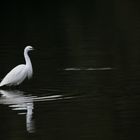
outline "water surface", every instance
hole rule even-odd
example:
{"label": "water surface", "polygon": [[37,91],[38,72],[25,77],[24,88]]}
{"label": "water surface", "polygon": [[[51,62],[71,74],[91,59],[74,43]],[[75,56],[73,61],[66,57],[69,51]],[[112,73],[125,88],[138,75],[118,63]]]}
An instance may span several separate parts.
{"label": "water surface", "polygon": [[22,85],[17,88],[0,89],[0,140],[126,140],[139,139],[140,121],[140,40],[140,25],[139,2],[133,1],[106,1],[102,0],[100,1],[84,2],[80,1],[74,2],[70,1],[62,2],[61,0],[56,2],[47,1],[47,3],[35,2],[30,1],[22,3],[14,2],[9,3],[5,2],[1,3],[0,14],[1,19],[0,26],[0,80],[14,67],[19,64],[24,63],[23,50],[26,45],[32,45],[36,50],[30,53],[31,60],[33,65],[34,74],[32,80],[26,80]]}

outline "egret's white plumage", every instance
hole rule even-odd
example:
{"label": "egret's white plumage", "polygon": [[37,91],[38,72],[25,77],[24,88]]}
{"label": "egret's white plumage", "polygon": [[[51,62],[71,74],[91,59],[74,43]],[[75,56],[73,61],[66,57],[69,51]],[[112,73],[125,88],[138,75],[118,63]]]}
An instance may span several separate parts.
{"label": "egret's white plumage", "polygon": [[25,64],[21,64],[12,69],[3,79],[0,84],[0,87],[5,86],[15,86],[21,84],[26,78],[30,79],[31,78],[33,74],[33,70],[31,61],[28,55],[28,52],[31,50],[33,50],[33,47],[29,46],[27,46],[24,50],[24,54],[25,62],[26,62]]}

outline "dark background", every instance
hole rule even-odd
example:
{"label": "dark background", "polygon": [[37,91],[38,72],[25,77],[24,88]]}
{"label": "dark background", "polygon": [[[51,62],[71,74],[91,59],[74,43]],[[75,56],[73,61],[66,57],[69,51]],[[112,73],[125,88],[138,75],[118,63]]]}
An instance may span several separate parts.
{"label": "dark background", "polygon": [[[115,0],[106,0],[108,1],[101,0],[91,1],[93,2],[69,1],[65,2],[61,0],[60,1],[34,2],[36,1],[22,2],[15,1],[13,2],[1,2],[0,7],[0,46],[1,50],[0,57],[0,66],[1,64],[0,74],[1,80],[5,75],[8,72],[15,66],[21,63],[24,63],[23,54],[23,50],[26,45],[31,45],[37,50],[30,54],[33,65],[34,73],[33,82],[30,84],[34,87],[38,86],[54,88],[56,85],[56,88],[60,87],[62,79],[66,80],[64,69],[70,67],[89,68],[110,67],[114,70],[109,76],[112,84],[118,89],[119,88],[130,90],[135,90],[139,91],[140,77],[139,70],[140,72],[140,48],[139,50],[140,42],[140,14],[139,1]],[[85,88],[89,83],[88,77],[91,79],[91,86],[94,81],[91,77],[91,75],[84,74],[83,73],[76,76],[79,78],[83,77],[83,83],[86,77]],[[102,81],[106,84],[105,80],[99,78],[95,81]],[[77,80],[71,78],[71,83]],[[92,75],[94,78],[97,75]]]}
{"label": "dark background", "polygon": [[[108,139],[106,140],[115,139],[136,139],[139,137],[140,123],[140,71],[140,1],[128,0],[93,0],[92,2],[84,1],[61,1],[48,1],[44,2],[38,1],[8,1],[0,2],[0,79],[15,66],[24,62],[23,51],[26,45],[30,45],[34,47],[35,51],[30,53],[34,71],[34,75],[32,80],[24,84],[26,90],[29,88],[28,94],[44,97],[48,96],[48,89],[53,89],[51,94],[58,94],[75,96],[82,95],[78,98],[66,101],[62,100],[54,102],[35,102],[34,116],[36,123],[36,132],[33,139],[71,139]],[[7,133],[10,139],[11,136],[23,139],[28,137],[25,128],[24,115],[21,120],[19,116],[5,105],[0,107],[3,114],[1,119],[1,137],[5,138]],[[108,71],[65,71],[65,68],[104,68],[108,67],[112,69]],[[13,114],[13,121],[11,121],[11,114]],[[17,129],[13,126],[15,125]]]}
{"label": "dark background", "polygon": [[[47,76],[51,83],[56,81],[56,71],[59,69],[63,69],[69,67],[112,67],[118,70],[114,75],[121,74],[123,78],[128,82],[130,78],[130,85],[133,80],[140,81],[139,69],[140,71],[140,61],[139,57],[140,51],[139,47],[140,45],[140,14],[139,1],[115,0],[95,0],[91,2],[74,1],[69,1],[65,2],[61,0],[56,2],[52,1],[42,2],[36,1],[21,2],[17,1],[1,2],[0,7],[0,49],[1,47],[0,59],[1,67],[0,72],[1,78],[12,68],[17,65],[24,62],[23,55],[22,56],[23,50],[26,45],[31,45],[37,50],[33,53],[31,53],[31,58],[34,70],[34,78],[37,84],[41,82],[39,79],[46,79]],[[116,76],[116,80],[120,76]],[[120,83],[120,79],[117,82]],[[121,83],[124,84],[124,80]]]}

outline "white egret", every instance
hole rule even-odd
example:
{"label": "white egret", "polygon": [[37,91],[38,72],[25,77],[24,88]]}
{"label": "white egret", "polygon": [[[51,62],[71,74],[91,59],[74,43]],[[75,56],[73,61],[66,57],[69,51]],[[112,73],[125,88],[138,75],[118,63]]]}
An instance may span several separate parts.
{"label": "white egret", "polygon": [[21,64],[12,69],[3,79],[0,84],[0,87],[5,86],[16,86],[22,83],[26,78],[30,79],[31,78],[33,74],[33,70],[31,61],[28,55],[28,52],[34,49],[33,48],[32,46],[27,46],[26,48],[25,46],[24,52],[25,64]]}

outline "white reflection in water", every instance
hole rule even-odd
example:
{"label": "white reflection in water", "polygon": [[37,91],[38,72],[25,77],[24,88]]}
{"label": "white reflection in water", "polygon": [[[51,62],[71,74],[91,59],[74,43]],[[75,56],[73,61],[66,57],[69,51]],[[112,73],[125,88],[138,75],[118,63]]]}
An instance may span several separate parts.
{"label": "white reflection in water", "polygon": [[19,115],[26,114],[26,128],[29,133],[33,133],[35,129],[34,127],[34,123],[32,118],[34,106],[33,108],[33,97],[31,96],[25,96],[23,91],[15,90],[0,90],[1,97],[0,98],[0,104],[4,104],[9,106],[12,110],[14,110],[23,111],[18,113]]}
{"label": "white reflection in water", "polygon": [[34,123],[35,120],[33,120],[33,116],[34,102],[40,102],[56,100],[61,100],[74,98],[70,96],[65,96],[65,97],[61,95],[57,95],[43,96],[37,97],[39,96],[31,96],[23,94],[25,93],[25,92],[17,90],[0,90],[0,104],[8,105],[8,107],[9,107],[13,110],[14,110],[18,111],[18,115],[26,115],[26,129],[29,133],[33,133],[35,132],[35,128]]}

